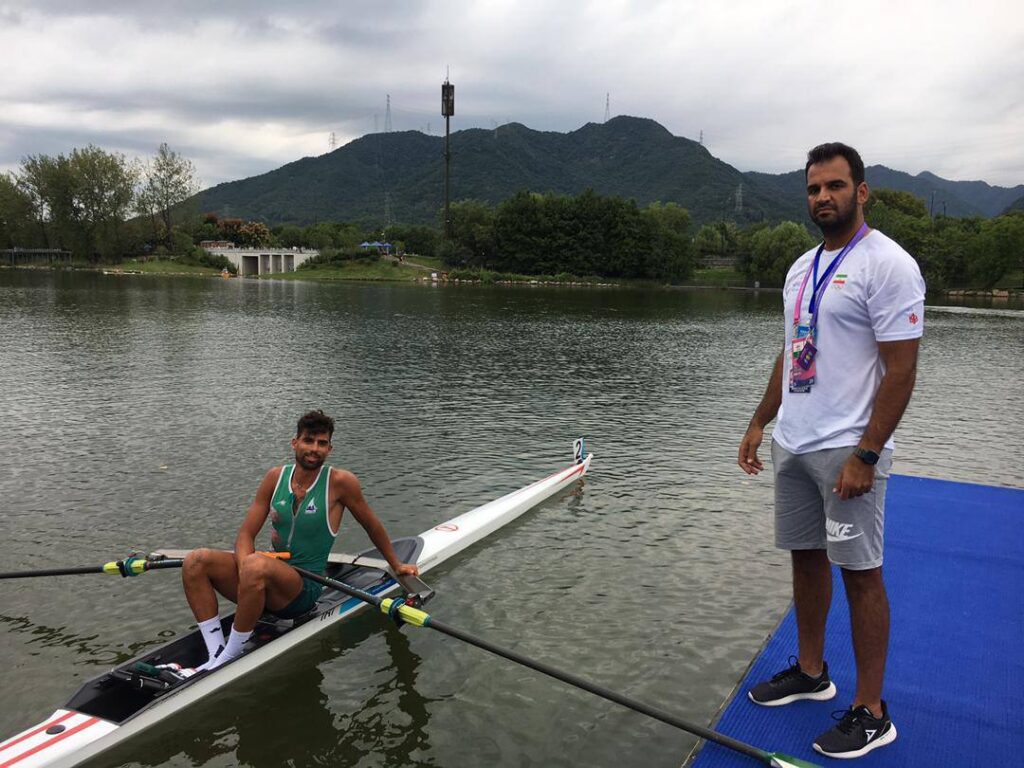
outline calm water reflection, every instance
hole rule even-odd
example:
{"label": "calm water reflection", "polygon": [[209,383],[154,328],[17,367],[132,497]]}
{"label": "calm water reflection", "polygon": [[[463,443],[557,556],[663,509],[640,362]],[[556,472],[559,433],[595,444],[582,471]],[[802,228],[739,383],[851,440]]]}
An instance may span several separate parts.
{"label": "calm water reflection", "polygon": [[[333,460],[360,475],[371,502],[394,535],[411,534],[568,463],[573,437],[585,433],[596,459],[583,491],[552,502],[431,574],[438,617],[698,721],[710,718],[788,604],[787,561],[770,547],[770,479],[749,479],[734,466],[735,447],[765,382],[782,335],[778,294],[321,284],[0,271],[1,383],[0,477],[5,534],[0,541],[2,570],[100,562],[134,549],[229,544],[261,474],[286,458],[295,418],[308,407],[322,407],[340,420]],[[692,742],[688,737],[430,632],[395,633],[369,615],[304,647],[95,765],[416,765],[675,766]],[[897,437],[897,471],[988,484],[1022,485],[1024,312],[930,308],[917,393]],[[190,628],[176,576],[157,572],[131,582],[96,576],[0,585],[0,650],[5,690],[19,691],[19,704],[0,709],[0,735],[32,724],[64,702],[75,686],[114,663]],[[362,530],[345,524],[342,547],[363,548]]]}

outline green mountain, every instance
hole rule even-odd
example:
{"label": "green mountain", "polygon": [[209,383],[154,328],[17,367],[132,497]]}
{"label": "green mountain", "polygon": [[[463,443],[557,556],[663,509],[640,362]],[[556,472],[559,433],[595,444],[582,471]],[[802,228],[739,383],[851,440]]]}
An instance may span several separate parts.
{"label": "green mountain", "polygon": [[1016,199],[1001,212],[1007,214],[1018,211],[1024,211],[1024,194],[1022,196]]}
{"label": "green mountain", "polygon": [[[995,217],[1017,198],[1024,193],[1024,185],[1008,188],[993,186],[981,181],[951,181],[928,172],[912,175],[880,165],[866,166],[865,173],[866,180],[870,188],[885,188],[910,192],[923,201],[926,207],[937,215],[942,213],[955,217]],[[781,174],[768,174],[753,172],[745,174],[763,185],[774,184],[780,194],[803,198],[805,186],[804,170]]]}
{"label": "green mountain", "polygon": [[[513,122],[493,130],[469,129],[451,134],[451,200],[476,199],[496,205],[520,190],[576,195],[591,187],[596,193],[634,199],[642,206],[655,201],[675,202],[688,209],[697,223],[728,218],[742,223],[802,216],[802,196],[780,197],[773,185],[763,185],[714,157],[699,143],[673,135],[653,120],[620,116],[602,124],[590,123],[571,133],[540,132]],[[444,138],[410,131],[366,135],[324,156],[299,160],[259,176],[218,185],[199,194],[200,210],[273,223],[307,224],[326,219],[365,222],[437,223],[444,198]]]}
{"label": "green mountain", "polygon": [[[451,134],[451,200],[476,199],[496,205],[521,190],[577,195],[589,188],[600,194],[632,198],[642,206],[656,201],[675,202],[689,210],[696,225],[722,219],[744,224],[757,221],[806,220],[803,170],[783,174],[743,173],[716,158],[697,142],[674,135],[652,119],[620,116],[601,124],[589,123],[570,133],[536,131],[514,122],[493,130],[467,129]],[[414,131],[368,134],[322,156],[304,158],[262,175],[215,186],[198,194],[198,208],[227,216],[259,220],[271,225],[289,223],[306,225],[322,219],[374,224],[390,221],[412,224],[437,224],[444,199],[444,139]],[[877,165],[866,168],[868,185],[910,191],[939,213],[955,216],[996,216],[1024,193],[1024,184],[1008,190],[978,181],[962,182],[946,180],[927,172],[914,176]]]}

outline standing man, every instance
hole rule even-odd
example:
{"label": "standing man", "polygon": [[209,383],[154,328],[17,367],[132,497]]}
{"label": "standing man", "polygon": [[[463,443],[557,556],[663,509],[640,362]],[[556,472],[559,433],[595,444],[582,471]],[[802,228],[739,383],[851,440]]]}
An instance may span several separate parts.
{"label": "standing man", "polygon": [[892,435],[909,401],[915,381],[919,341],[923,331],[924,282],[914,259],[891,239],[864,224],[863,207],[869,196],[862,159],[852,147],[832,142],[810,150],[805,169],[808,212],[825,237],[822,245],[802,255],[788,271],[784,289],[785,346],[777,359],[766,390],[739,446],[738,464],[747,474],[756,475],[764,468],[757,454],[766,425],[778,414],[771,447],[775,481],[775,546],[791,551],[799,649],[793,665],[749,690],[749,699],[763,706],[779,706],[803,699],[828,700],[837,694],[824,659],[825,624],[832,597],[832,562],[840,567],[849,603],[857,677],[851,705],[838,724],[814,740],[814,750],[831,757],[854,758],[894,741],[897,735],[882,694],[889,633],[889,607],[882,574],[885,489],[892,462]]}
{"label": "standing man", "polygon": [[[319,410],[307,413],[298,420],[295,438],[291,441],[296,463],[270,469],[263,479],[239,531],[233,552],[204,549],[193,550],[185,559],[182,571],[184,590],[205,641],[210,659],[195,671],[211,670],[239,656],[265,609],[282,618],[296,618],[311,610],[324,587],[300,577],[291,564],[322,575],[341,522],[343,511],[348,508],[396,574],[418,575],[418,567],[399,561],[385,529],[364,498],[358,479],[349,471],[323,466],[332,449],[334,420]],[[272,542],[275,552],[290,552],[290,564],[255,553],[255,540],[269,515],[273,526]],[[229,638],[225,640],[218,612],[217,592],[238,604]]]}

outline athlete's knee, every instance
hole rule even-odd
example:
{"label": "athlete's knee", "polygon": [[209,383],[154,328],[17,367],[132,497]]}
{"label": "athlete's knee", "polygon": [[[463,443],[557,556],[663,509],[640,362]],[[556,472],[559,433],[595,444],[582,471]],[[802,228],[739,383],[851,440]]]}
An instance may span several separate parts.
{"label": "athlete's knee", "polygon": [[192,550],[185,555],[182,566],[183,573],[192,574],[208,572],[214,550],[203,548]]}
{"label": "athlete's knee", "polygon": [[855,569],[843,567],[841,571],[848,592],[865,593],[872,593],[885,590],[881,566],[865,569]]}
{"label": "athlete's knee", "polygon": [[240,582],[248,586],[259,585],[265,585],[268,579],[271,566],[271,561],[267,558],[254,552],[243,558],[239,573]]}

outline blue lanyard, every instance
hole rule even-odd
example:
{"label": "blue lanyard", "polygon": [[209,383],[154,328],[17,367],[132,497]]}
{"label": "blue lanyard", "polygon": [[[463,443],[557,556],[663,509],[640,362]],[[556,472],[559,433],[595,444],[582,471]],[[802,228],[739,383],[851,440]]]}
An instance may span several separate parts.
{"label": "blue lanyard", "polygon": [[806,273],[798,297],[794,319],[795,325],[799,325],[800,306],[802,302],[803,290],[806,285],[808,275],[813,272],[812,294],[809,303],[809,311],[811,315],[810,328],[815,329],[817,321],[817,316],[828,282],[843,260],[848,254],[867,233],[868,225],[864,222],[854,235],[837,255],[819,279],[818,274],[819,261],[825,246],[824,241],[816,252],[813,262],[813,268]]}

